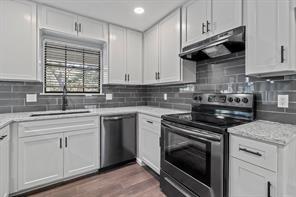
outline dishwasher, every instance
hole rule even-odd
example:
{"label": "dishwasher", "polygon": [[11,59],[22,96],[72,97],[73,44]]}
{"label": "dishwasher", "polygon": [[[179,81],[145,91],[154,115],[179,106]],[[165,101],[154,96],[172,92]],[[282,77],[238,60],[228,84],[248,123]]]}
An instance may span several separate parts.
{"label": "dishwasher", "polygon": [[136,114],[124,114],[126,115],[106,116],[101,116],[101,141],[100,146],[101,154],[101,168],[109,167],[118,164],[130,161],[136,159]]}

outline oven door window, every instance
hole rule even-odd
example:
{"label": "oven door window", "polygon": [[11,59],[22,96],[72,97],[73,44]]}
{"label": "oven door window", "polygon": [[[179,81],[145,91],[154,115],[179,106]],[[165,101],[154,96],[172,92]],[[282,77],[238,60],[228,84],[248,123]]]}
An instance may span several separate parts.
{"label": "oven door window", "polygon": [[173,130],[167,129],[165,131],[164,141],[165,161],[168,162],[184,172],[205,184],[210,186],[211,172],[211,143],[207,141],[200,139],[195,138],[197,137],[184,135],[178,133],[174,133]]}

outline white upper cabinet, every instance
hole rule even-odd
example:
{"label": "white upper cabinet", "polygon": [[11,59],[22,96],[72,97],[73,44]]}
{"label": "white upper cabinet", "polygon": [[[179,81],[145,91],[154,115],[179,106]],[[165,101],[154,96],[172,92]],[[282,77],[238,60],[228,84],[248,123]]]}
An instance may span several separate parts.
{"label": "white upper cabinet", "polygon": [[108,27],[107,23],[80,16],[67,12],[57,9],[45,6],[39,6],[39,27],[45,29],[53,31],[57,33],[62,33],[87,39],[107,41],[108,39]]}
{"label": "white upper cabinet", "polygon": [[127,81],[126,66],[126,29],[118,26],[113,25],[109,25],[109,83],[119,84],[123,84]]}
{"label": "white upper cabinet", "polygon": [[49,7],[44,6],[40,6],[39,10],[40,14],[39,17],[41,28],[44,28],[64,33],[75,35],[77,35],[77,30],[78,26],[77,21],[77,15],[66,12],[56,9]]}
{"label": "white upper cabinet", "polygon": [[295,67],[292,66],[290,54],[291,54],[291,48],[290,44],[292,30],[295,24],[290,24],[290,19],[291,9],[289,0],[271,0],[269,1],[254,0],[246,2],[246,7],[247,17],[246,21],[247,31],[246,65],[246,75],[278,75],[291,73],[291,71],[295,71]]}
{"label": "white upper cabinet", "polygon": [[37,52],[36,47],[36,6],[34,3],[27,1],[17,1],[5,0],[0,2],[0,70],[0,79],[9,80],[37,80],[36,65],[36,56]]}
{"label": "white upper cabinet", "polygon": [[143,37],[142,33],[136,31],[128,30],[125,32],[127,33],[126,46],[127,63],[126,64],[127,67],[128,81],[129,84],[142,84],[142,59]]}
{"label": "white upper cabinet", "polygon": [[78,16],[78,36],[92,39],[96,39],[108,41],[108,24],[106,23],[95,20],[80,16]]}
{"label": "white upper cabinet", "polygon": [[159,84],[171,83],[196,82],[196,63],[194,62],[182,61],[179,56],[181,49],[181,10],[177,9],[169,15],[162,20],[156,25],[151,28],[144,33],[144,84]]}
{"label": "white upper cabinet", "polygon": [[169,82],[179,81],[181,76],[180,69],[181,64],[181,60],[179,56],[180,51],[181,47],[181,35],[180,26],[181,22],[180,9],[174,12],[159,23],[160,52],[160,56],[159,60],[160,62],[159,77],[160,83]]}
{"label": "white upper cabinet", "polygon": [[242,25],[242,10],[243,6],[242,4],[242,0],[229,0],[225,1],[217,0],[212,0],[212,24],[211,26],[213,35],[214,34],[218,34],[229,30],[238,27]]}
{"label": "white upper cabinet", "polygon": [[229,0],[225,1],[217,0],[193,0],[183,6],[182,11],[182,45],[183,47],[191,44],[205,39],[209,37],[237,27],[242,25],[242,0]]}
{"label": "white upper cabinet", "polygon": [[156,25],[144,33],[144,63],[143,80],[144,84],[150,84],[157,83],[157,74],[159,70],[159,40],[158,29],[158,25]]}
{"label": "white upper cabinet", "polygon": [[209,5],[208,5],[210,1],[208,0],[197,0],[195,1],[191,1],[185,5],[183,6],[182,11],[182,42],[183,46],[185,46],[193,43],[199,41],[206,39],[208,33],[207,33],[206,29],[208,17],[210,16],[209,13],[210,10],[208,9]]}
{"label": "white upper cabinet", "polygon": [[109,25],[109,83],[114,84],[142,84],[142,33],[117,26],[113,25]]}

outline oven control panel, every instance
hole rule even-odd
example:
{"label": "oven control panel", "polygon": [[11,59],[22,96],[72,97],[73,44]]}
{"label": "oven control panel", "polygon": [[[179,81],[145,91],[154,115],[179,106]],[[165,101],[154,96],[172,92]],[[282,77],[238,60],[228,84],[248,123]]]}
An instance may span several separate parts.
{"label": "oven control panel", "polygon": [[254,103],[254,95],[252,94],[195,94],[193,97],[193,99],[195,103],[206,104],[222,105],[226,106],[243,107],[253,107]]}

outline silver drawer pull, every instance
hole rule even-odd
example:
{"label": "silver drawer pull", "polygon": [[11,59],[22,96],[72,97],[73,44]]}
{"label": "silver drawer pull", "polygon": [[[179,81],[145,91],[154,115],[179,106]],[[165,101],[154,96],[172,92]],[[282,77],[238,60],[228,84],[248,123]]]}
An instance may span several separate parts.
{"label": "silver drawer pull", "polygon": [[145,121],[148,123],[153,124],[153,122],[151,121]]}
{"label": "silver drawer pull", "polygon": [[8,135],[3,135],[5,136],[1,136],[0,139],[1,140],[5,139],[7,136]]}
{"label": "silver drawer pull", "polygon": [[245,148],[239,148],[239,152],[240,151],[246,152],[260,157],[263,155],[261,153],[252,151]]}

